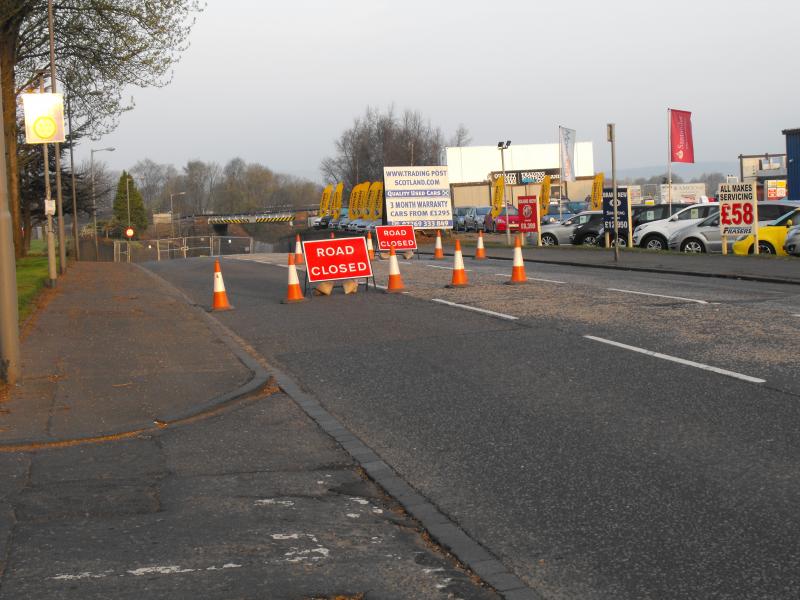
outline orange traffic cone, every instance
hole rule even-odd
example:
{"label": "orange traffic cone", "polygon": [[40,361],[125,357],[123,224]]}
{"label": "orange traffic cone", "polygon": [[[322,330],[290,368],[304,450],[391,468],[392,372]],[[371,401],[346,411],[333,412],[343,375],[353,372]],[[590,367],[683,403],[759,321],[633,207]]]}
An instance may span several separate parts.
{"label": "orange traffic cone", "polygon": [[300,302],[304,301],[306,299],[300,285],[295,264],[295,254],[289,253],[288,258],[288,282],[287,297],[281,302],[284,304]]}
{"label": "orange traffic cone", "polygon": [[212,311],[222,311],[231,310],[234,308],[229,304],[223,279],[219,259],[215,260],[214,272],[213,295]]}
{"label": "orange traffic cone", "polygon": [[446,287],[464,287],[468,285],[468,281],[464,265],[460,241],[456,239],[454,257],[454,266],[452,274],[452,279],[450,285]]}
{"label": "orange traffic cone", "polygon": [[521,236],[518,234],[515,238],[515,244],[513,257],[512,278],[506,283],[513,284],[527,283],[527,281],[522,254],[521,244]]}
{"label": "orange traffic cone", "polygon": [[331,232],[330,237],[330,239],[335,239],[335,232]]}
{"label": "orange traffic cone", "polygon": [[443,247],[442,246],[441,231],[437,229],[437,236],[435,244],[434,253],[434,257],[433,255],[434,260],[440,260],[444,259]]}
{"label": "orange traffic cone", "polygon": [[301,239],[300,234],[296,234],[295,253],[295,264],[303,264],[304,260],[303,255]]}
{"label": "orange traffic cone", "polygon": [[400,273],[398,261],[394,247],[391,247],[389,255],[389,277],[388,286],[386,290],[387,293],[398,293],[404,291],[404,285]]}
{"label": "orange traffic cone", "polygon": [[369,260],[375,260],[375,253],[372,241],[371,232],[367,232],[367,238],[366,243],[368,254]]}
{"label": "orange traffic cone", "polygon": [[479,235],[475,252],[474,260],[484,260],[487,258],[486,251],[484,246],[483,231],[479,231]]}

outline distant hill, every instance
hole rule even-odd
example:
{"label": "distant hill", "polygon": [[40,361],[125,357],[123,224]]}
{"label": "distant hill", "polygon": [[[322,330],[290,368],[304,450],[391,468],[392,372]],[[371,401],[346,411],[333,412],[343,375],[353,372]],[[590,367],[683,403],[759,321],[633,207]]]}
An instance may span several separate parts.
{"label": "distant hill", "polygon": [[[672,172],[687,181],[703,174],[716,173],[739,175],[739,163],[735,162],[703,162],[692,164],[672,164]],[[647,178],[660,175],[667,172],[667,164],[659,166],[638,167],[622,169],[618,169],[617,176],[620,179],[628,179]],[[605,173],[606,177],[610,177],[610,169]]]}

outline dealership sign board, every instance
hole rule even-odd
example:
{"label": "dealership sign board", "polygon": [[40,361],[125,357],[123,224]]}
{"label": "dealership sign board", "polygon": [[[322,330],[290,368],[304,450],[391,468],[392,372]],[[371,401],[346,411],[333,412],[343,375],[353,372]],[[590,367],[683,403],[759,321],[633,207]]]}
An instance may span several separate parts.
{"label": "dealership sign board", "polygon": [[604,228],[610,232],[614,231],[614,205],[616,202],[617,216],[617,230],[627,232],[629,227],[629,212],[630,214],[628,191],[626,187],[617,187],[617,198],[615,203],[613,200],[614,193],[613,188],[603,188],[603,214]]}
{"label": "dealership sign board", "polygon": [[308,241],[303,241],[303,251],[305,256],[308,281],[313,283],[324,281],[373,277],[373,274],[368,254],[365,237],[359,237],[331,239]]}
{"label": "dealership sign board", "polygon": [[532,196],[522,196],[518,198],[519,231],[524,233],[535,232],[539,233],[539,206],[536,195]]}
{"label": "dealership sign board", "polygon": [[417,244],[413,226],[409,225],[389,225],[385,226],[376,226],[376,234],[379,251],[389,251],[392,247],[397,251],[417,250]]}
{"label": "dealership sign board", "polygon": [[737,235],[751,235],[756,233],[758,220],[757,209],[757,192],[755,183],[726,183],[719,185],[718,194],[718,200],[720,207],[720,227],[722,236]]}
{"label": "dealership sign board", "polygon": [[453,229],[453,219],[447,166],[411,166],[407,167],[384,167],[384,183],[387,223],[393,225],[410,225],[417,229]]}

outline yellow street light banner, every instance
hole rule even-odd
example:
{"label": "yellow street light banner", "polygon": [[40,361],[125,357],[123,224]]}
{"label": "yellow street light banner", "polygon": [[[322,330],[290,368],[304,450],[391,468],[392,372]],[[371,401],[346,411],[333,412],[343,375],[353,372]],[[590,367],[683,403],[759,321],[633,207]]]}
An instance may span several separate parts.
{"label": "yellow street light banner", "polygon": [[548,214],[551,195],[551,175],[546,175],[542,181],[539,201],[540,209],[540,217]]}
{"label": "yellow street light banner", "polygon": [[603,195],[604,173],[601,172],[596,174],[593,183],[589,210],[602,210],[603,206]]}
{"label": "yellow street light banner", "polygon": [[31,144],[58,143],[65,141],[64,110],[63,95],[59,93],[23,93],[22,96],[25,121],[26,143]]}
{"label": "yellow street light banner", "polygon": [[333,186],[334,185],[330,184],[325,187],[322,193],[319,209],[319,217],[326,216],[330,213],[330,203],[331,197],[333,190]]}
{"label": "yellow street light banner", "polygon": [[491,213],[493,218],[495,218],[502,212],[503,208],[505,181],[501,173],[494,181],[492,187],[492,209]]}
{"label": "yellow street light banner", "polygon": [[330,214],[334,219],[338,219],[340,215],[342,205],[343,187],[343,183],[339,182],[336,186],[333,196],[331,204]]}

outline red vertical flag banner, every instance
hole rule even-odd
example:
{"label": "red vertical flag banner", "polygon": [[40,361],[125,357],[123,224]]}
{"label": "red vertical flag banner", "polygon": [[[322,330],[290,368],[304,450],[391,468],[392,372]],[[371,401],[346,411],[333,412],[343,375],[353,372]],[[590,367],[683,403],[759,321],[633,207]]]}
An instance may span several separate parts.
{"label": "red vertical flag banner", "polygon": [[671,161],[682,163],[694,163],[694,156],[691,120],[691,112],[676,110],[671,110],[671,130],[670,134],[671,148]]}

